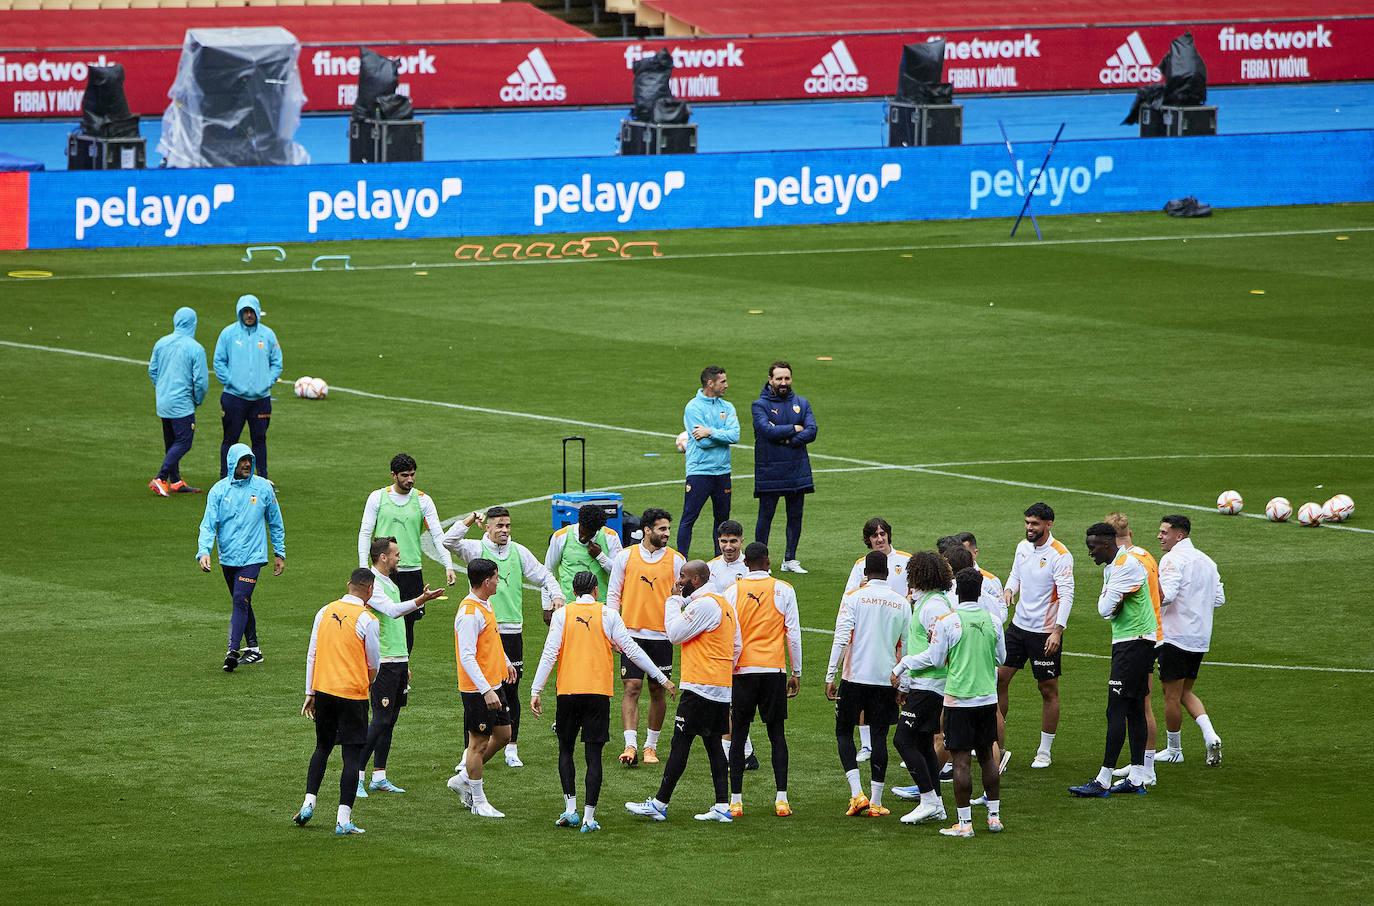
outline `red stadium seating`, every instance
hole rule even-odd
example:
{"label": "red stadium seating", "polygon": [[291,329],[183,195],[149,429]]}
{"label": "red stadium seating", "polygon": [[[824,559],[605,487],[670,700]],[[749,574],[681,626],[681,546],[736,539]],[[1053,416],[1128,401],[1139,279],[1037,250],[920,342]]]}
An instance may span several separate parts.
{"label": "red stadium seating", "polygon": [[529,40],[588,38],[588,34],[526,3],[506,2],[495,4],[454,4],[415,6],[306,6],[9,11],[3,14],[0,50],[43,50],[64,48],[181,47],[186,28],[278,25],[290,30],[302,43],[359,44],[391,44],[416,41]]}
{"label": "red stadium seating", "polygon": [[640,25],[662,25],[668,35],[763,35],[869,31],[1069,25],[1225,22],[1374,15],[1374,0],[1313,0],[1305,4],[1289,0],[1214,0],[1205,4],[1194,0],[1148,0],[1108,5],[1098,0],[931,0],[828,0],[822,4],[783,0],[638,0]]}

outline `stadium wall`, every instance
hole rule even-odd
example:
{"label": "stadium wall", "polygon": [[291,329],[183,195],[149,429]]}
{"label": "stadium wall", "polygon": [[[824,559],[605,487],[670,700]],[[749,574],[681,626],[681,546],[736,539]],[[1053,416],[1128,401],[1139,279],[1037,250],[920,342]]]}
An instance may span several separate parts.
{"label": "stadium wall", "polygon": [[[1374,18],[1254,22],[956,30],[746,38],[379,44],[379,52],[402,58],[402,88],[420,109],[504,108],[629,104],[632,61],[666,46],[675,54],[674,93],[687,101],[752,101],[885,96],[894,93],[902,44],[946,38],[946,77],[957,91],[992,92],[1129,89],[1161,80],[1156,66],[1174,38],[1190,27],[1214,85],[1293,83],[1374,79]],[[120,62],[128,73],[126,89],[133,112],[144,115],[162,114],[176,70],[182,36],[176,33],[162,48],[87,50],[0,50],[0,117],[48,117],[78,114],[88,66]],[[301,73],[310,111],[339,111],[350,107],[356,96],[358,45],[314,44],[302,33]]]}
{"label": "stadium wall", "polygon": [[[225,169],[0,173],[0,248],[193,245],[399,238],[601,233],[706,228],[1016,216],[1050,146],[1040,142],[1019,147],[1015,166],[1002,145],[635,157],[615,157]],[[1215,208],[1374,201],[1374,129],[1327,132],[1061,142],[1034,191],[1033,211],[1040,214],[1158,210],[1170,199],[1194,194]]]}

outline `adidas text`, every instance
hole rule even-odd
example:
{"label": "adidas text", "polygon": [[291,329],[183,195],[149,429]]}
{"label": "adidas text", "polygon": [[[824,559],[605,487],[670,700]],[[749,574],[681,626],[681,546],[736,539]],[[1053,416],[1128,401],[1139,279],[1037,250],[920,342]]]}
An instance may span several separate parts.
{"label": "adidas text", "polygon": [[501,99],[509,102],[532,101],[561,101],[566,99],[567,95],[566,87],[561,84],[523,84],[503,86],[500,92]]}
{"label": "adidas text", "polygon": [[316,233],[320,224],[331,219],[342,221],[361,220],[395,220],[394,229],[403,232],[409,225],[412,215],[425,219],[434,218],[443,203],[462,193],[462,178],[443,178],[439,191],[429,187],[386,188],[370,189],[366,180],[358,180],[354,189],[345,189],[335,193],[323,191],[311,191],[308,196],[308,233]]}
{"label": "adidas text", "polygon": [[869,203],[876,199],[881,189],[901,179],[901,165],[894,163],[882,164],[880,173],[819,174],[813,177],[810,167],[802,167],[799,176],[788,176],[779,180],[763,177],[755,179],[754,198],[754,218],[761,218],[765,209],[776,203],[786,206],[835,205],[835,213],[842,216],[849,211],[854,201]]}
{"label": "adidas text", "polygon": [[78,196],[75,201],[75,239],[84,239],[87,230],[99,224],[114,229],[130,226],[165,226],[164,235],[169,238],[177,236],[183,223],[203,224],[209,219],[211,212],[234,200],[235,191],[233,184],[216,184],[212,191],[213,199],[201,194],[171,196],[167,195],[152,195],[139,197],[134,186],[127,187],[123,195],[112,195],[101,200],[88,196]]}
{"label": "adidas text", "polygon": [[617,220],[620,224],[629,222],[636,208],[646,211],[656,210],[671,192],[686,185],[683,171],[666,171],[661,184],[651,180],[641,182],[600,182],[593,184],[591,174],[583,173],[579,182],[561,185],[541,184],[534,187],[534,224],[543,226],[545,215],[559,211],[569,214],[584,212],[618,213]]}
{"label": "adidas text", "polygon": [[868,91],[868,81],[865,76],[835,75],[812,76],[804,82],[804,90],[810,94],[833,93],[862,93]]}

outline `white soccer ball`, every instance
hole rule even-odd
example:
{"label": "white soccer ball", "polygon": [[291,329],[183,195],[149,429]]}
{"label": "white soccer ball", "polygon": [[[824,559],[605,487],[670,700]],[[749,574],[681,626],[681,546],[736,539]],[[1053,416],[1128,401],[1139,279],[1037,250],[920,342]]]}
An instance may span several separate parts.
{"label": "white soccer ball", "polygon": [[1333,498],[1327,500],[1322,504],[1319,515],[1320,522],[1335,522],[1339,521],[1335,511],[1335,502]]}
{"label": "white soccer ball", "polygon": [[310,399],[325,399],[329,392],[329,386],[322,378],[313,378],[310,382]]}
{"label": "white soccer ball", "polygon": [[300,398],[310,398],[311,386],[315,379],[308,376],[302,376],[294,381],[294,391],[296,396]]}
{"label": "white soccer ball", "polygon": [[1275,497],[1266,503],[1265,513],[1267,518],[1273,522],[1286,522],[1292,515],[1293,510],[1289,501],[1283,497]]}
{"label": "white soccer ball", "polygon": [[1342,522],[1346,521],[1353,514],[1354,506],[1353,500],[1350,496],[1343,494],[1337,494],[1332,499],[1334,513],[1337,521]]}
{"label": "white soccer ball", "polygon": [[1240,494],[1234,490],[1227,490],[1220,495],[1217,500],[1217,508],[1220,513],[1230,515],[1239,514],[1243,509],[1243,500]]}
{"label": "white soccer ball", "polygon": [[1298,510],[1297,518],[1300,524],[1304,526],[1316,526],[1320,524],[1321,510],[1321,506],[1314,502],[1306,502]]}
{"label": "white soccer ball", "polygon": [[679,452],[685,453],[688,442],[688,433],[685,430],[676,437],[676,446]]}

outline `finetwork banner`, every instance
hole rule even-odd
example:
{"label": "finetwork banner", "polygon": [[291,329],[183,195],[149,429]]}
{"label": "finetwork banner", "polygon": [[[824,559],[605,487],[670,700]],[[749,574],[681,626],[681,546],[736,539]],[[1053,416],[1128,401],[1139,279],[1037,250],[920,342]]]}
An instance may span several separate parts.
{"label": "finetwork banner", "polygon": [[[687,101],[745,101],[888,96],[894,94],[902,45],[945,38],[945,77],[957,92],[992,92],[1127,89],[1161,81],[1157,64],[1186,25],[1113,26],[958,30],[760,38],[711,38],[596,41],[377,44],[375,50],[400,59],[401,93],[409,95],[418,109],[630,104],[633,61],[667,47],[674,57],[673,93]],[[1374,79],[1374,18],[1202,24],[1191,28],[1213,85]],[[175,76],[182,34],[168,35],[169,47],[102,51],[0,51],[0,117],[78,115],[88,67],[118,62],[127,69],[126,90],[133,113],[160,115],[168,105],[167,92]],[[357,45],[312,45],[305,34],[298,64],[309,110],[338,111],[352,107],[356,94],[359,61]]]}
{"label": "finetwork banner", "polygon": [[1043,143],[1022,145],[1014,162],[1001,145],[762,153],[187,170],[36,172],[27,175],[27,229],[0,213],[0,238],[27,236],[27,247],[142,246],[430,237],[492,236],[1016,216],[1030,190],[1035,211],[1042,214],[1158,210],[1170,199],[1193,194],[1216,208],[1273,205],[1374,201],[1374,130],[1335,132],[1062,142],[1043,173],[1036,172],[1049,147]]}

